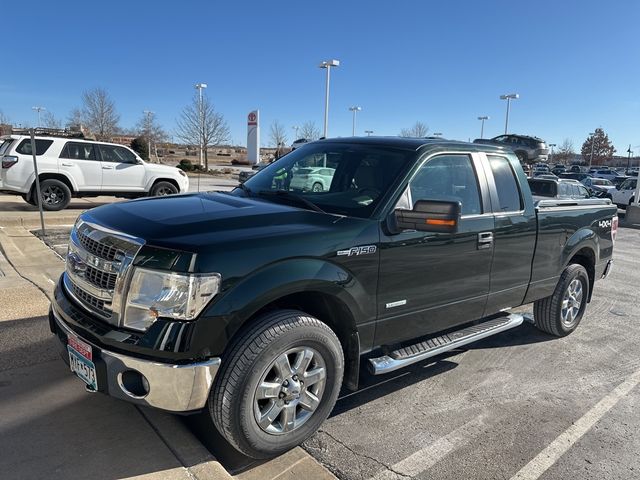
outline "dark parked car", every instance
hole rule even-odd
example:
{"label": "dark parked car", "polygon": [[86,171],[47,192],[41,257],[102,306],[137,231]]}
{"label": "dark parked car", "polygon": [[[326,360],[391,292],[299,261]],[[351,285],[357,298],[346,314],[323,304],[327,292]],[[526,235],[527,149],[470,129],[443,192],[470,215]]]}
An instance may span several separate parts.
{"label": "dark parked car", "polygon": [[546,162],[548,157],[548,149],[546,143],[538,137],[510,134],[498,136],[490,139],[475,139],[474,143],[498,145],[512,149],[522,164],[537,162]]}
{"label": "dark parked car", "polygon": [[[532,324],[551,335],[565,337],[577,328],[593,295],[594,283],[610,272],[617,222],[617,209],[607,200],[534,200],[518,158],[510,150],[493,146],[440,140],[365,137],[320,140],[297,149],[271,164],[231,192],[207,192],[115,203],[83,212],[71,231],[66,267],[55,290],[48,320],[73,371],[92,389],[132,403],[178,412],[203,411],[229,443],[250,457],[263,458],[283,453],[310,438],[332,411],[342,387],[357,389],[363,361],[374,375],[385,374],[521,325],[526,317],[510,309],[534,302]],[[328,190],[290,191],[280,179],[309,174],[296,167],[321,159],[335,170]],[[520,339],[507,349],[524,348]],[[391,402],[386,416],[397,415]]]}
{"label": "dark parked car", "polygon": [[583,199],[590,198],[592,195],[586,187],[576,180],[568,179],[559,179],[543,178],[537,177],[528,180],[529,186],[534,199],[541,198],[572,199]]}
{"label": "dark parked car", "polygon": [[578,173],[570,172],[568,173],[562,173],[558,174],[559,179],[560,178],[578,180],[576,181],[583,182],[586,178],[590,178],[590,175],[586,173]]}
{"label": "dark parked car", "polygon": [[239,183],[243,183],[254,175],[259,171],[266,167],[266,164],[256,164],[258,165],[253,165],[251,170],[242,170],[239,174]]}

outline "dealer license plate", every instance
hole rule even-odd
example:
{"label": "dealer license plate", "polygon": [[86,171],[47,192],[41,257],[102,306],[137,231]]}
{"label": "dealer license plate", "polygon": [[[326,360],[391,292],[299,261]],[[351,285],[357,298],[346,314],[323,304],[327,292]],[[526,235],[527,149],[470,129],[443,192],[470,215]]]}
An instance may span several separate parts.
{"label": "dealer license plate", "polygon": [[92,346],[73,336],[69,336],[67,348],[69,355],[70,369],[92,389],[97,391],[97,379],[95,365],[92,360]]}

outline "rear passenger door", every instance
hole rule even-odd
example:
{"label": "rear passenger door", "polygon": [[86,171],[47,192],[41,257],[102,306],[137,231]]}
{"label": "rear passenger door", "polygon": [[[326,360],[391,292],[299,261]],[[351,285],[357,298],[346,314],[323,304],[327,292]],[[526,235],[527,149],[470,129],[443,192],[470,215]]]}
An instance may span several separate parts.
{"label": "rear passenger door", "polygon": [[59,156],[58,163],[59,171],[74,179],[79,190],[82,191],[100,191],[102,186],[102,171],[100,163],[97,158],[94,144],[82,142],[67,142],[64,146]]}
{"label": "rear passenger door", "polygon": [[488,155],[481,154],[491,194],[491,202],[494,220],[494,239],[490,286],[485,315],[490,315],[503,309],[520,305],[524,298],[529,285],[532,261],[534,253],[537,233],[537,219],[527,180],[516,158],[512,160],[506,156],[492,154]]}

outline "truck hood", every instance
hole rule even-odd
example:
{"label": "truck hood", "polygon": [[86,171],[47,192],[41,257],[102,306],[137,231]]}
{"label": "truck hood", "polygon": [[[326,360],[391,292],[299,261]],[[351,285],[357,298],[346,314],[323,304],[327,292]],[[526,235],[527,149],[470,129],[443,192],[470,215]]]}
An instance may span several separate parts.
{"label": "truck hood", "polygon": [[[224,244],[252,241],[263,241],[269,238],[284,236],[290,239],[299,235],[317,235],[331,228],[336,223],[342,221],[344,217],[297,208],[260,199],[238,197],[218,192],[211,192],[140,199],[98,207],[83,214],[82,219],[143,239],[149,245],[187,251],[197,252]],[[349,219],[358,222],[365,222],[358,219]]]}

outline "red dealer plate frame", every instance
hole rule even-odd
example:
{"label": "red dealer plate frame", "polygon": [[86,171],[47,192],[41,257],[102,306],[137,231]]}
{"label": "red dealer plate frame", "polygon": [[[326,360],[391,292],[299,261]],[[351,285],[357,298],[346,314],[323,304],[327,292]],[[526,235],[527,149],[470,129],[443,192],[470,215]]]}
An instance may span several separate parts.
{"label": "red dealer plate frame", "polygon": [[69,360],[70,370],[86,383],[89,388],[97,391],[97,378],[95,366],[92,355],[92,346],[76,337],[69,334],[67,341],[67,348],[69,356]]}

